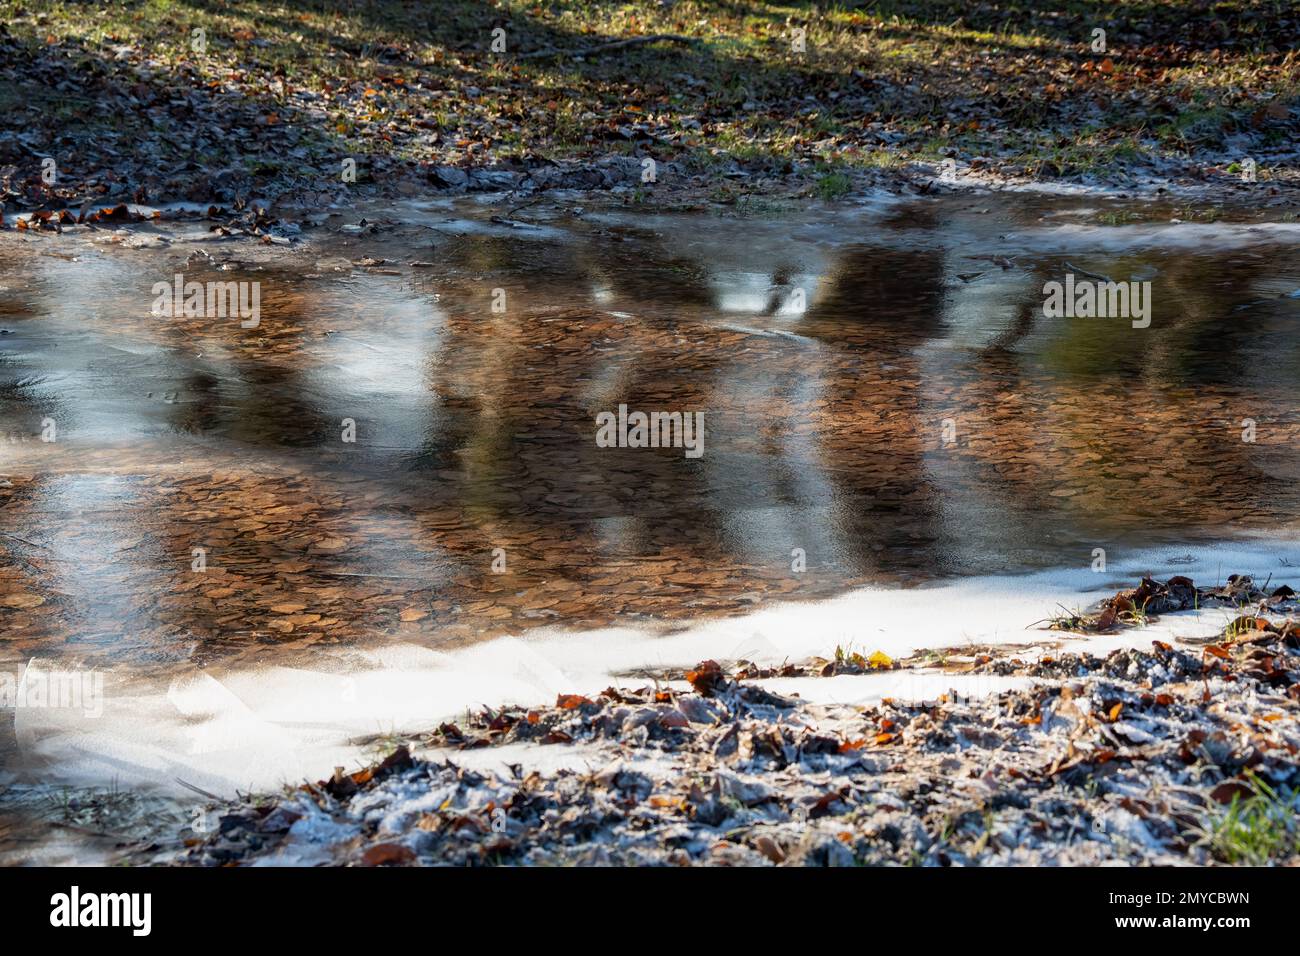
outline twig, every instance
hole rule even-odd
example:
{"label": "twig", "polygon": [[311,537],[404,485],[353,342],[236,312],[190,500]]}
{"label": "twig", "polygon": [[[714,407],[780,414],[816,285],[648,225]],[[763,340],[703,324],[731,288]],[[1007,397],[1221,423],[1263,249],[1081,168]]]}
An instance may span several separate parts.
{"label": "twig", "polygon": [[1109,283],[1112,281],[1109,277],[1099,274],[1087,271],[1073,265],[1067,261],[1064,265],[1073,272],[1076,272],[1089,278],[1100,280]]}
{"label": "twig", "polygon": [[699,43],[699,38],[675,34],[653,34],[614,41],[576,50],[563,50],[551,48],[520,54],[517,59],[530,59],[561,55],[567,55],[573,57],[585,57],[634,46],[658,42],[672,42],[690,44]]}
{"label": "twig", "polygon": [[174,777],[175,781],[189,790],[217,802],[225,802],[225,799],[217,795],[190,783],[179,777]]}
{"label": "twig", "polygon": [[506,217],[513,217],[517,212],[534,205],[544,200],[546,196],[538,196],[526,202],[507,210]]}

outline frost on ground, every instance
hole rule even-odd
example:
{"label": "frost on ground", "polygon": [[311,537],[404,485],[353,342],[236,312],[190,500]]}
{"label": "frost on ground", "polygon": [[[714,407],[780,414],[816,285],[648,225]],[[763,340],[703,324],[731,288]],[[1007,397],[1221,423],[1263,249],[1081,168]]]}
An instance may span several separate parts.
{"label": "frost on ground", "polygon": [[1232,578],[1224,589],[1149,581],[1102,604],[1096,614],[1055,624],[1085,630],[1116,628],[1145,608],[1222,604],[1244,610],[1220,637],[1188,651],[1154,640],[1150,651],[1117,649],[1103,659],[1082,652],[1026,662],[989,653],[964,663],[968,676],[1024,677],[1025,685],[979,698],[939,695],[932,701],[883,700],[871,706],[812,702],[766,689],[772,679],[816,681],[919,664],[857,655],[767,669],[744,663],[729,672],[711,660],[638,689],[610,688],[597,696],[562,695],[549,708],[486,710],[419,738],[417,755],[404,743],[379,765],[285,793],[217,808],[212,832],[151,854],[154,862],[199,864],[474,865],[752,865],[1021,865],[1300,863],[1296,821],[1300,698],[1300,627],[1291,619],[1298,603],[1288,587],[1266,594],[1246,578]]}

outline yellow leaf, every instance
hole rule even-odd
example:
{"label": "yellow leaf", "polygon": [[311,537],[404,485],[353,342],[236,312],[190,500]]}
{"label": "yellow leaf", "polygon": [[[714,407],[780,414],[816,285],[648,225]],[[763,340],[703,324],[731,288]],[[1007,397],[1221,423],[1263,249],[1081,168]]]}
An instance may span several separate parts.
{"label": "yellow leaf", "polygon": [[881,651],[875,651],[867,660],[869,665],[875,668],[891,668],[894,664],[894,660]]}

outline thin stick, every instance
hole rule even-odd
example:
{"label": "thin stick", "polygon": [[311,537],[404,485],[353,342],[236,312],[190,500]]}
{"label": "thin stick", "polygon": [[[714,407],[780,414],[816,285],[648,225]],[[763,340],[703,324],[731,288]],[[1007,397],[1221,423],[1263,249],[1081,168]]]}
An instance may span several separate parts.
{"label": "thin stick", "polygon": [[1104,281],[1108,283],[1112,281],[1109,277],[1085,270],[1073,265],[1067,261],[1065,264],[1071,271],[1076,272],[1090,278]]}
{"label": "thin stick", "polygon": [[176,782],[193,792],[217,802],[225,802],[225,798],[192,784],[179,777],[174,777]]}

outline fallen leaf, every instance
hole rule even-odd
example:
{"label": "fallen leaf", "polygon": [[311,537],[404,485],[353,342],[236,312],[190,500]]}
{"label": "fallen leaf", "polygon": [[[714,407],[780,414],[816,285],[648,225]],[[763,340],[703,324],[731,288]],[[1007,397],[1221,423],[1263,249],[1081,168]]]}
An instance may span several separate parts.
{"label": "fallen leaf", "polygon": [[367,849],[361,858],[364,866],[402,865],[411,862],[415,859],[415,854],[410,848],[400,844],[385,843],[375,845]]}
{"label": "fallen leaf", "polygon": [[770,836],[764,835],[760,835],[754,841],[754,848],[765,857],[773,863],[782,863],[786,858],[786,854],[780,847]]}
{"label": "fallen leaf", "polygon": [[1234,797],[1247,798],[1255,793],[1249,785],[1237,780],[1228,780],[1215,787],[1211,792],[1210,797],[1217,802],[1223,804],[1231,803]]}

